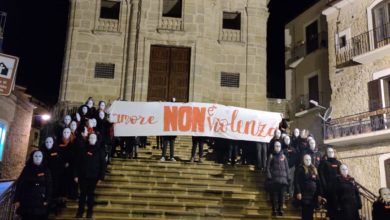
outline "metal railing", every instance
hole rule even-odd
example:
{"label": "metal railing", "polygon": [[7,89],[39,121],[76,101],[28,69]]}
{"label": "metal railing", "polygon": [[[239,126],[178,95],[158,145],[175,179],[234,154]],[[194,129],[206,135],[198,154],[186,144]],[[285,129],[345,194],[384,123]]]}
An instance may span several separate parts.
{"label": "metal railing", "polygon": [[[12,185],[7,188],[0,196],[0,219],[3,220],[13,220],[15,217],[15,207],[13,203],[13,199],[16,187],[16,186],[15,182],[13,182]],[[0,182],[4,182],[5,181],[0,181]],[[14,181],[14,180],[10,180],[10,181]]]}
{"label": "metal railing", "polygon": [[362,203],[362,207],[360,211],[360,215],[362,220],[372,220],[372,206],[376,199],[377,199],[376,195],[360,184],[361,183],[356,182],[361,198]]}
{"label": "metal railing", "polygon": [[390,114],[383,114],[379,115],[376,115],[368,117],[370,118],[348,121],[343,123],[331,124],[325,124],[325,139],[329,140],[330,139],[338,138],[347,136],[351,136],[361,134],[373,132],[373,131],[386,130],[390,128]]}
{"label": "metal railing", "polygon": [[335,45],[336,53],[336,65],[344,64],[352,61],[352,58],[374,50],[390,44],[390,24],[388,23],[361,34],[358,35],[344,41],[339,38],[339,44]]}
{"label": "metal railing", "polygon": [[[287,63],[290,64],[299,59],[319,49],[323,48],[327,48],[328,44],[328,33],[326,32],[322,32],[313,36],[314,39],[317,39],[317,42],[312,42],[308,40],[305,42],[297,43],[291,50],[290,55],[291,55],[290,59],[288,59]],[[309,49],[310,51],[307,50]]]}
{"label": "metal railing", "polygon": [[292,104],[293,111],[291,112],[295,113],[310,109],[314,107],[316,107],[310,103],[310,99],[312,99],[316,101],[318,101],[319,105],[324,106],[329,106],[330,98],[330,93],[320,92],[318,94],[318,97],[314,98],[315,97],[310,97],[309,94],[303,95],[301,95],[297,98],[295,100]]}

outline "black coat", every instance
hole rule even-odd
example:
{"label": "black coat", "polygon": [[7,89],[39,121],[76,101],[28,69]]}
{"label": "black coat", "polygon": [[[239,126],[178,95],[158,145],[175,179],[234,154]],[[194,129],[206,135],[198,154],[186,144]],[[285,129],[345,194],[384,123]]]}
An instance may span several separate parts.
{"label": "black coat", "polygon": [[269,160],[268,159],[267,172],[267,178],[272,180],[271,181],[274,183],[276,183],[288,185],[290,181],[289,176],[289,169],[287,157],[281,152],[279,153],[273,153]]}
{"label": "black coat", "polygon": [[[95,129],[97,134],[98,134],[100,140],[103,145],[108,144],[111,144],[110,128],[112,124],[108,121],[105,119],[103,119],[103,120],[98,117],[97,120],[97,125]],[[101,146],[103,147],[105,146]]]}
{"label": "black coat", "polygon": [[88,144],[85,147],[78,149],[74,168],[74,176],[80,178],[94,179],[99,180],[103,180],[105,175],[105,155],[104,151],[100,148],[98,144],[93,146]]}
{"label": "black coat", "polygon": [[43,165],[37,166],[30,162],[23,169],[21,174],[16,182],[16,189],[14,198],[14,202],[19,202],[20,206],[17,211],[17,213],[23,216],[46,215],[47,213],[47,204],[45,207],[44,202],[48,203],[50,201],[52,192],[52,181],[50,172],[48,168]]}
{"label": "black coat", "polygon": [[71,141],[67,142],[65,142],[61,140],[59,143],[61,143],[57,146],[59,146],[58,150],[60,157],[61,157],[64,164],[64,167],[66,163],[69,163],[70,166],[74,161],[74,145]]}
{"label": "black coat", "polygon": [[[312,160],[312,164],[318,169],[320,163],[322,158],[321,152],[320,152],[317,150],[314,151],[310,150],[309,149],[308,154],[311,156]],[[303,157],[305,155],[302,155],[302,159]]]}
{"label": "black coat", "polygon": [[390,202],[386,203],[384,201],[378,200],[373,203],[373,207],[372,214],[373,220],[379,220],[390,219]]}
{"label": "black coat", "polygon": [[361,200],[358,189],[355,182],[353,178],[348,176],[347,178],[341,177],[343,176],[338,176],[335,183],[334,197],[338,209],[340,209],[340,216],[344,220],[360,220],[358,211],[362,206]]}
{"label": "black coat", "polygon": [[[307,140],[307,138],[304,138],[298,137],[297,142],[297,148],[301,156],[303,156],[308,153],[310,149],[309,144]],[[301,158],[300,158],[301,160],[303,159]]]}
{"label": "black coat", "polygon": [[341,162],[334,158],[329,158],[321,161],[318,170],[320,178],[320,183],[322,188],[325,194],[326,193],[332,191],[333,186],[336,179],[339,173],[339,167],[341,166]]}
{"label": "black coat", "polygon": [[305,173],[305,170],[303,166],[300,166],[296,169],[295,174],[294,181],[295,189],[295,193],[297,194],[301,193],[302,195],[302,203],[306,205],[313,204],[317,203],[316,202],[316,198],[321,194],[320,191],[320,187],[318,174],[317,174],[309,169],[307,173]]}
{"label": "black coat", "polygon": [[41,150],[43,152],[47,167],[50,171],[52,179],[52,195],[53,199],[58,197],[60,193],[61,181],[60,183],[61,177],[64,173],[64,162],[61,157],[59,152],[59,148],[57,146],[53,146],[49,151],[46,147],[42,147]]}
{"label": "black coat", "polygon": [[284,155],[286,155],[286,156],[288,160],[289,168],[291,168],[299,164],[300,160],[299,159],[299,155],[295,148],[290,145],[289,146],[285,145],[284,145],[285,147],[283,151]]}

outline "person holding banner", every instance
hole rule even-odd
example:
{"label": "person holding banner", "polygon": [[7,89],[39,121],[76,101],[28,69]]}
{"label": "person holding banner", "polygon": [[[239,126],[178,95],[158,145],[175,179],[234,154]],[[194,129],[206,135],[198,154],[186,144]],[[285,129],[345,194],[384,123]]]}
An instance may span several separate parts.
{"label": "person holding banner", "polygon": [[190,162],[194,162],[195,160],[196,148],[199,147],[199,163],[202,163],[203,149],[204,142],[204,138],[199,136],[192,136],[192,149]]}
{"label": "person holding banner", "polygon": [[162,136],[162,141],[163,147],[162,152],[162,156],[160,160],[161,161],[166,161],[166,153],[168,145],[169,142],[170,150],[170,161],[176,161],[174,157],[174,143],[177,136]]}

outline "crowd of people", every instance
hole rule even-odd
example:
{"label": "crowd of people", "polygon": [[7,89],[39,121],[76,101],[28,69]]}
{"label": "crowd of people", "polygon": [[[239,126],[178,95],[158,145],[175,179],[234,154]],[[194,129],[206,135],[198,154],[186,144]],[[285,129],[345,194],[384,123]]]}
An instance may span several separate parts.
{"label": "crowd of people", "polygon": [[[132,159],[138,157],[137,152],[138,147],[146,147],[147,137],[114,137],[112,124],[108,121],[105,101],[99,101],[97,110],[94,106],[93,98],[89,97],[84,105],[80,106],[74,115],[66,115],[61,122],[47,129],[41,147],[31,153],[21,174],[16,183],[16,190],[14,200],[17,212],[23,219],[47,219],[50,210],[56,213],[65,206],[68,199],[78,200],[78,207],[75,218],[82,218],[87,205],[86,217],[91,219],[93,212],[95,187],[103,180],[107,171],[106,168],[114,155]],[[302,220],[313,219],[314,209],[320,205],[325,205],[330,220],[340,219],[351,220],[359,219],[359,210],[362,206],[357,185],[353,177],[349,176],[348,167],[338,160],[332,147],[328,147],[323,154],[318,150],[315,139],[310,134],[308,130],[294,129],[291,135],[287,135],[288,125],[284,119],[269,143],[255,142],[204,137],[192,137],[192,149],[189,161],[202,163],[204,143],[214,150],[215,161],[232,165],[239,163],[244,164],[254,164],[261,173],[266,176],[265,186],[270,195],[272,206],[272,215],[281,217],[284,213],[284,203],[287,198],[300,204]],[[176,161],[174,154],[174,145],[176,136],[157,136],[155,148],[162,149],[160,161]],[[389,218],[390,202],[390,191],[385,188],[380,190],[380,197],[374,205],[373,213],[374,219],[385,219]],[[170,149],[169,158],[166,157],[168,145]],[[198,150],[198,160],[194,159]],[[118,145],[120,150],[116,151]]]}

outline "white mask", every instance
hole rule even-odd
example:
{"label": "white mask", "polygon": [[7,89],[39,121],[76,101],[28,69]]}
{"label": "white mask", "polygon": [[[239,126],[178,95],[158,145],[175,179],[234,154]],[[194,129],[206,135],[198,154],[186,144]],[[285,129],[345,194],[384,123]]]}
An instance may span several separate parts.
{"label": "white mask", "polygon": [[94,134],[92,134],[90,135],[88,140],[90,145],[95,145],[97,141],[97,136]]}
{"label": "white mask", "polygon": [[88,100],[86,105],[90,108],[94,107],[93,106],[93,101],[92,100]]}
{"label": "white mask", "polygon": [[70,125],[71,132],[75,133],[74,132],[76,131],[77,127],[77,122],[73,121],[72,121]]}
{"label": "white mask", "polygon": [[92,126],[95,127],[96,127],[97,123],[97,121],[94,117],[92,120]]}
{"label": "white mask", "polygon": [[43,160],[43,155],[41,151],[36,151],[35,153],[34,151],[33,158],[33,163],[38,166],[41,165],[41,164]]}
{"label": "white mask", "polygon": [[76,113],[76,119],[79,123],[81,121],[81,117],[79,113]]}
{"label": "white mask", "polygon": [[71,132],[70,128],[65,128],[63,131],[63,138],[65,139],[69,139],[70,138]]}
{"label": "white mask", "polygon": [[85,126],[84,128],[84,131],[81,133],[83,137],[87,137],[88,135],[88,130]]}
{"label": "white mask", "polygon": [[70,115],[66,115],[64,118],[64,122],[67,127],[71,122],[71,116]]}
{"label": "white mask", "polygon": [[82,112],[84,115],[87,114],[88,110],[88,107],[84,106],[82,108]]}
{"label": "white mask", "polygon": [[311,156],[309,155],[305,155],[303,158],[303,162],[305,166],[310,166],[312,162]]}
{"label": "white mask", "polygon": [[307,138],[307,130],[303,129],[300,134],[300,137],[304,139]]}
{"label": "white mask", "polygon": [[106,105],[104,101],[102,101],[101,103],[100,101],[99,109],[101,110],[105,110]]}
{"label": "white mask", "polygon": [[174,96],[172,99],[172,102],[176,102],[176,98]]}
{"label": "white mask", "polygon": [[287,145],[291,144],[290,143],[290,137],[289,136],[285,136],[284,139],[284,143]]}
{"label": "white mask", "polygon": [[277,154],[278,153],[281,151],[281,143],[277,141],[274,143],[274,150]]}
{"label": "white mask", "polygon": [[47,137],[45,141],[45,146],[49,151],[53,146],[54,142],[52,137]]}
{"label": "white mask", "polygon": [[275,132],[275,138],[278,139],[281,137],[281,132],[278,128]]}
{"label": "white mask", "polygon": [[330,158],[334,158],[335,157],[335,153],[333,148],[328,148],[327,151],[327,157]]}
{"label": "white mask", "polygon": [[314,151],[316,147],[316,143],[314,139],[310,139],[309,142],[309,144],[310,150]]}
{"label": "white mask", "polygon": [[298,128],[295,128],[293,132],[294,137],[298,137],[300,133],[300,132]]}
{"label": "white mask", "polygon": [[390,201],[390,189],[388,188],[381,188],[379,191],[380,196],[384,202],[389,203]]}
{"label": "white mask", "polygon": [[93,120],[94,119],[89,119],[87,124],[89,128],[93,128],[93,123],[94,125]]}
{"label": "white mask", "polygon": [[102,121],[104,119],[105,115],[106,114],[102,111],[100,111],[99,113],[99,117]]}
{"label": "white mask", "polygon": [[340,172],[342,176],[347,177],[348,175],[348,167],[346,165],[342,164],[340,167]]}

